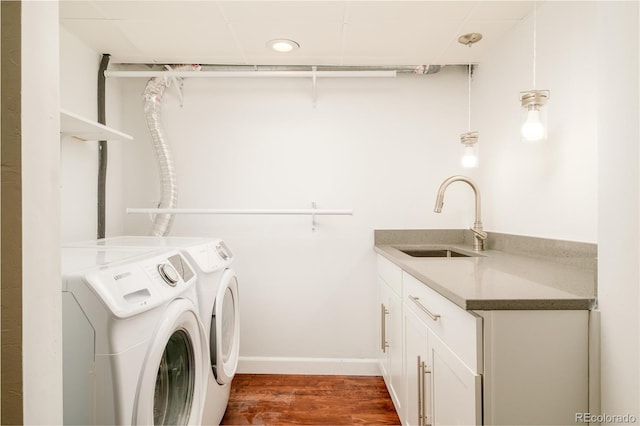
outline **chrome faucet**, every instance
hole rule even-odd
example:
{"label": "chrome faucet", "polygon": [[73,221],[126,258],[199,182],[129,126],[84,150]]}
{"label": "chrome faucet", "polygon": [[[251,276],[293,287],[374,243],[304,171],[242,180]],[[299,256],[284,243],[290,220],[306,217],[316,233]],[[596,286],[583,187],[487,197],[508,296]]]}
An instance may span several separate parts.
{"label": "chrome faucet", "polygon": [[473,181],[467,177],[459,175],[448,177],[443,183],[442,183],[438,191],[434,212],[441,213],[443,205],[445,191],[450,184],[457,181],[465,182],[471,186],[475,194],[475,222],[471,230],[474,234],[474,251],[480,251],[484,250],[484,241],[487,237],[487,233],[483,231],[483,226],[481,220],[481,198],[479,189]]}

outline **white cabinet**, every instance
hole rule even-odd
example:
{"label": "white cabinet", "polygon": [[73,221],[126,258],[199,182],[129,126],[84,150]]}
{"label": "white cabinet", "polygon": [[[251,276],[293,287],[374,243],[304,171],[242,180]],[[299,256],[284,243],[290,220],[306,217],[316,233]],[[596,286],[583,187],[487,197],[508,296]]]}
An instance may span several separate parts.
{"label": "white cabinet", "polygon": [[431,383],[430,381],[432,399],[430,412],[433,419],[431,425],[482,425],[482,383],[481,376],[470,370],[451,349],[434,334],[429,332],[429,345],[431,360]]}
{"label": "white cabinet", "polygon": [[481,373],[483,368],[482,343],[483,336],[482,329],[482,318],[471,311],[467,311],[459,307],[406,272],[402,272],[403,301],[407,309],[413,310],[429,328],[433,334],[443,341],[473,372]]}
{"label": "white cabinet", "polygon": [[482,424],[481,349],[479,344],[482,340],[482,319],[472,313],[463,310],[438,294],[410,275],[403,272],[404,320],[406,343],[407,388],[406,423],[412,425],[469,425]]}
{"label": "white cabinet", "polygon": [[428,345],[428,329],[415,313],[408,309],[404,313],[405,343],[405,359],[407,383],[407,389],[404,419],[406,424],[423,426],[432,424],[431,392],[432,362]]}
{"label": "white cabinet", "polygon": [[483,376],[484,424],[501,425],[521,424],[536,425],[559,425],[576,424],[576,413],[595,412],[589,408],[589,311],[585,310],[532,310],[528,311],[482,311],[485,334],[485,367]]}
{"label": "white cabinet", "polygon": [[575,413],[589,412],[589,310],[524,310],[470,311],[464,310],[386,259],[378,255],[378,279],[380,295],[380,356],[381,370],[402,424],[426,426],[454,425],[575,424]]}
{"label": "white cabinet", "polygon": [[401,269],[385,259],[380,259],[378,263],[379,311],[379,335],[380,339],[379,358],[380,368],[399,417],[403,409],[405,388],[403,339],[401,285]]}

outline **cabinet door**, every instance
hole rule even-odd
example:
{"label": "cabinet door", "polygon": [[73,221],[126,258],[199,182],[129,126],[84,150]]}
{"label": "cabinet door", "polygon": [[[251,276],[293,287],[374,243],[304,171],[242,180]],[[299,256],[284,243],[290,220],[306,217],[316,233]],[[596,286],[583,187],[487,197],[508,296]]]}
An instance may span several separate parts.
{"label": "cabinet door", "polygon": [[428,343],[431,354],[432,417],[434,426],[445,425],[475,425],[482,424],[482,414],[481,407],[482,403],[481,376],[472,372],[435,334],[429,331]]}
{"label": "cabinet door", "polygon": [[378,357],[381,373],[386,383],[388,383],[390,379],[390,371],[389,364],[390,360],[389,353],[389,342],[388,337],[390,329],[389,323],[390,291],[388,288],[380,278],[378,278],[378,289],[379,293],[378,302],[378,329],[379,333],[378,348]]}
{"label": "cabinet door", "polygon": [[389,333],[388,337],[390,354],[390,364],[389,364],[391,380],[392,390],[396,399],[396,409],[401,420],[405,402],[405,392],[406,382],[404,374],[404,338],[402,324],[403,320],[402,313],[402,301],[400,295],[391,292],[389,311]]}
{"label": "cabinet door", "polygon": [[406,375],[407,379],[405,413],[406,424],[423,426],[432,424],[430,403],[431,399],[430,382],[431,360],[428,347],[428,327],[409,309],[405,309],[404,314],[405,338],[406,351],[405,355]]}
{"label": "cabinet door", "polygon": [[400,415],[404,401],[404,396],[403,385],[404,381],[403,372],[403,361],[402,320],[402,299],[395,293],[382,281],[380,281],[380,303],[378,308],[380,317],[379,325],[380,335],[380,368],[391,397],[398,413]]}
{"label": "cabinet door", "polygon": [[380,335],[379,350],[380,367],[386,384],[399,416],[402,420],[402,413],[404,401],[403,349],[402,316],[402,304],[400,296],[394,292],[381,280],[379,280],[379,288],[380,300],[378,313],[380,317],[379,325]]}

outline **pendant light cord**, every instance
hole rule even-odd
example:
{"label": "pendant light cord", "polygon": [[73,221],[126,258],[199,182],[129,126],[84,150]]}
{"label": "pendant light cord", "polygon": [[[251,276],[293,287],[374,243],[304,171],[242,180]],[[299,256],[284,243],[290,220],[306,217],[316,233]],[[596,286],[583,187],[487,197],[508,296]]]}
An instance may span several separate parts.
{"label": "pendant light cord", "polygon": [[471,121],[471,79],[472,75],[471,66],[471,58],[470,51],[472,44],[468,44],[469,49],[468,60],[468,132],[472,131],[470,125]]}
{"label": "pendant light cord", "polygon": [[537,56],[536,58],[537,50],[537,1],[534,1],[534,5],[533,26],[533,74],[532,72],[533,78],[533,89],[536,90],[536,66]]}

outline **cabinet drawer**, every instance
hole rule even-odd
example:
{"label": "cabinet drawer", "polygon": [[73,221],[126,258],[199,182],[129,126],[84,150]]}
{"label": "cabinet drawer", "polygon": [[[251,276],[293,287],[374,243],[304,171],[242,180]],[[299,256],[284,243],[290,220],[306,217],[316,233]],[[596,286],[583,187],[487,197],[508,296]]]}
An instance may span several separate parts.
{"label": "cabinet drawer", "polygon": [[380,278],[395,292],[399,295],[403,294],[402,293],[402,270],[397,266],[382,256],[378,254],[377,257],[377,273]]}
{"label": "cabinet drawer", "polygon": [[478,374],[482,374],[482,318],[459,307],[409,274],[403,271],[402,276],[404,291],[404,305],[415,312],[434,334],[440,338],[463,362],[471,371]]}

